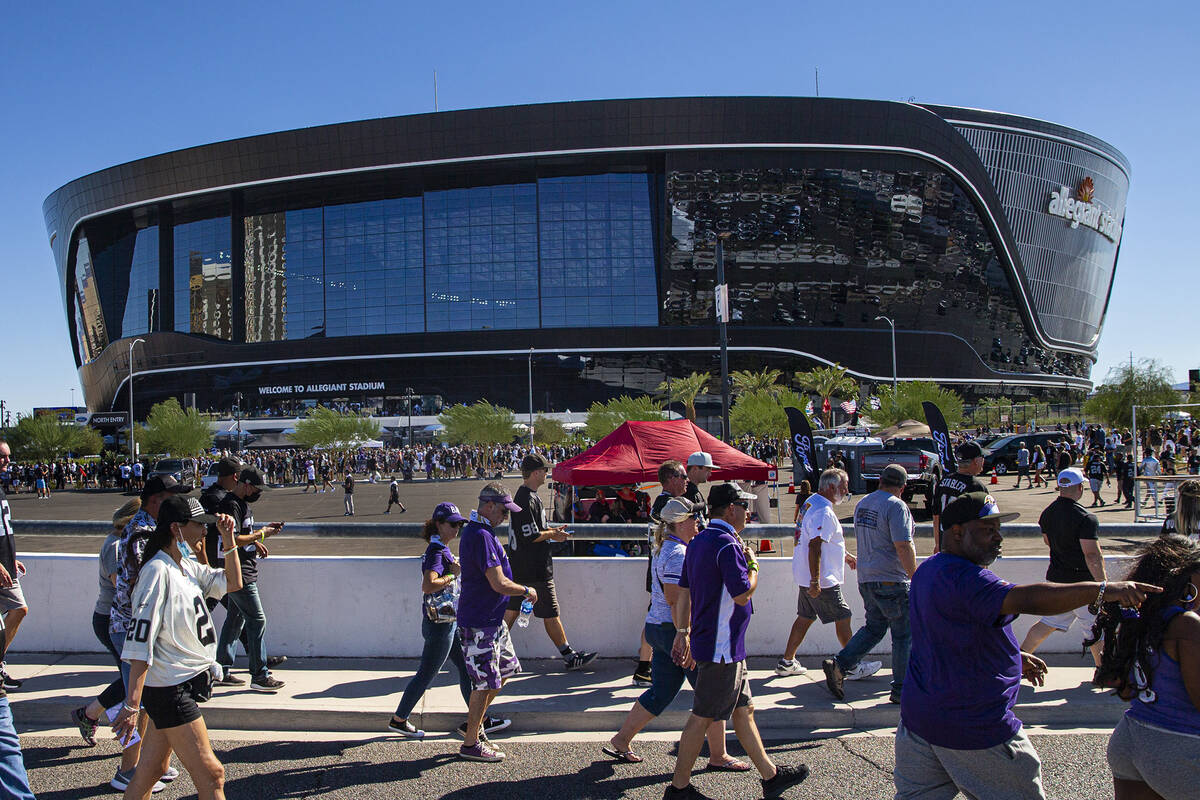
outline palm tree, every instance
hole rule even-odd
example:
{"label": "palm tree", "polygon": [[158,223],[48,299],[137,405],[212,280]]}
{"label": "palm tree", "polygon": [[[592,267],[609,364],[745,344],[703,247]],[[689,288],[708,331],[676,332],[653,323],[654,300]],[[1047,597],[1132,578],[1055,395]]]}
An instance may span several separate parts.
{"label": "palm tree", "polygon": [[687,377],[663,382],[659,384],[656,391],[666,396],[667,402],[679,402],[683,404],[686,418],[692,421],[696,420],[695,398],[705,391],[712,377],[710,372],[699,373],[693,372]]}
{"label": "palm tree", "polygon": [[783,374],[781,370],[765,368],[758,372],[743,370],[734,371],[730,375],[735,393],[739,395],[755,392],[763,392],[774,399],[786,388],[778,383]]}
{"label": "palm tree", "polygon": [[[803,390],[814,392],[821,396],[823,402],[828,399],[832,406],[832,397],[851,396],[857,393],[858,387],[856,381],[848,376],[845,369],[838,364],[827,367],[817,367],[808,371],[796,372],[793,379]],[[822,419],[827,427],[830,422],[829,416],[822,411]]]}

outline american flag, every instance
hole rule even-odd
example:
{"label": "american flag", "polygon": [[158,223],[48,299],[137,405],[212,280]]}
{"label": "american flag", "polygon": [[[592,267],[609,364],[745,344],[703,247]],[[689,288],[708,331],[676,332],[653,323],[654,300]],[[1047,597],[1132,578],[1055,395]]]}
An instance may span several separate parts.
{"label": "american flag", "polygon": [[876,396],[872,396],[869,400],[869,405],[871,409],[876,410],[881,409],[881,400]]}
{"label": "american flag", "polygon": [[853,400],[848,400],[841,403],[841,409],[847,414],[854,414],[857,410],[857,403]]}

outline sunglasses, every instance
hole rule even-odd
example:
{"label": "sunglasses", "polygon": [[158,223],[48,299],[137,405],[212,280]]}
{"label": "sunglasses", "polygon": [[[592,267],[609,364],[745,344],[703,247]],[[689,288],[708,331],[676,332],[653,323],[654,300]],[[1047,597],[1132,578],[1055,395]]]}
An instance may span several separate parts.
{"label": "sunglasses", "polygon": [[746,501],[739,500],[731,504],[738,506],[744,509],[748,509],[749,503]]}
{"label": "sunglasses", "polygon": [[703,519],[703,514],[699,511],[693,511],[689,516],[690,518],[698,521]]}

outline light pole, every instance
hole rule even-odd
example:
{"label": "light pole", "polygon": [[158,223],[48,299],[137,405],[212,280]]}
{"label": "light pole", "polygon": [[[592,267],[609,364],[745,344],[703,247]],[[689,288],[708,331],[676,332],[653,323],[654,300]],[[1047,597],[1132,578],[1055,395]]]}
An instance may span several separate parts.
{"label": "light pole", "polygon": [[70,390],[71,394],[71,406],[73,412],[75,408],[74,403],[74,398],[75,388],[73,387],[72,386]]}
{"label": "light pole", "polygon": [[528,361],[528,389],[529,411],[529,420],[528,424],[529,434],[529,448],[533,449],[533,425],[534,421],[533,410],[532,371],[532,357],[535,349],[531,347],[529,350]]}
{"label": "light pole", "polygon": [[134,434],[134,390],[133,381],[134,377],[133,362],[133,352],[137,343],[145,343],[145,339],[137,338],[130,343],[128,352],[129,356],[129,418],[128,423],[130,460],[131,464],[136,461]]}
{"label": "light pole", "polygon": [[884,320],[891,326],[891,333],[892,362],[893,382],[893,404],[899,400],[896,395],[897,389],[897,357],[895,331],[895,324],[893,320],[887,316],[881,315],[875,317],[875,321]]}
{"label": "light pole", "polygon": [[409,449],[411,448],[413,443],[412,424],[412,411],[413,393],[414,391],[412,387],[406,387],[405,391],[406,395],[408,416],[407,436]]}
{"label": "light pole", "polygon": [[726,284],[724,264],[723,241],[730,236],[730,231],[717,234],[716,247],[716,267],[717,271],[716,304],[719,333],[720,359],[720,376],[722,407],[722,440],[728,442],[730,438],[728,361],[727,338],[727,322],[730,316],[728,288]]}

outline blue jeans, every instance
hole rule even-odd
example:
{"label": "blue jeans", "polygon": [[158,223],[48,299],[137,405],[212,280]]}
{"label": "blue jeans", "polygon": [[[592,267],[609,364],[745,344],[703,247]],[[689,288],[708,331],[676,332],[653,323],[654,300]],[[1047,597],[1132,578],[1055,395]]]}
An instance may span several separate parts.
{"label": "blue jeans", "polygon": [[866,582],[858,584],[864,604],[866,617],[865,625],[858,630],[847,644],[835,657],[843,671],[850,671],[880,641],[890,628],[892,642],[893,690],[902,688],[911,649],[911,636],[909,616],[908,585],[901,583],[886,584],[878,582]]}
{"label": "blue jeans", "polygon": [[217,650],[217,662],[227,669],[232,667],[235,659],[237,641],[244,627],[246,631],[247,651],[250,673],[254,678],[267,674],[265,639],[266,618],[260,599],[256,583],[250,583],[240,590],[227,594],[227,615],[220,634]]}
{"label": "blue jeans", "polygon": [[[126,632],[110,632],[110,638],[113,646],[118,654],[122,653],[126,636]],[[122,677],[122,681],[127,692],[129,685],[131,670],[131,666],[129,662],[122,660],[118,664]]]}
{"label": "blue jeans", "polygon": [[[122,663],[120,653],[114,646],[109,630],[109,615],[93,613],[93,631],[97,638],[113,657],[119,668]],[[124,678],[120,677],[103,690],[97,699],[107,710],[125,699],[126,693]]]}
{"label": "blue jeans", "polygon": [[27,773],[24,765],[18,736],[15,730],[13,718],[7,697],[0,697],[0,795],[7,800],[35,800],[29,785]]}
{"label": "blue jeans", "polygon": [[651,686],[639,697],[638,702],[649,712],[655,716],[661,715],[678,694],[685,679],[694,687],[696,670],[685,670],[676,664],[670,654],[676,634],[676,627],[671,623],[653,624],[647,623],[644,629],[646,641],[652,648],[651,671]]}
{"label": "blue jeans", "polygon": [[421,628],[424,642],[420,665],[417,671],[406,687],[395,713],[396,718],[407,719],[415,706],[441,669],[448,657],[454,664],[458,674],[459,686],[464,702],[468,704],[471,690],[455,622],[435,623],[423,617]]}

